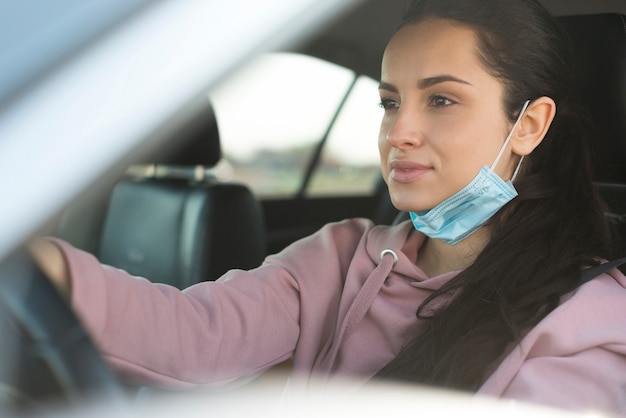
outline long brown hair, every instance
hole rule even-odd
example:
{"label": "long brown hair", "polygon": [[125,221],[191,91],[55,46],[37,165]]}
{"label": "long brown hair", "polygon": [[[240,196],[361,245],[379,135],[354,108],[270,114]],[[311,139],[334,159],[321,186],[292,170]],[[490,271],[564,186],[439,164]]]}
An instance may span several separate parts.
{"label": "long brown hair", "polygon": [[[519,195],[490,220],[491,239],[474,263],[426,300],[417,310],[417,316],[425,320],[418,336],[397,357],[376,375],[380,378],[394,378],[458,389],[477,390],[509,346],[520,339],[524,332],[534,326],[558,305],[560,297],[578,287],[583,266],[596,264],[596,257],[612,258],[610,229],[604,218],[604,207],[592,184],[591,151],[588,142],[590,126],[578,99],[571,70],[571,53],[567,37],[555,20],[535,0],[416,0],[411,3],[400,27],[430,18],[448,19],[473,29],[477,36],[481,60],[487,70],[502,82],[505,89],[504,106],[512,123],[525,100],[549,95],[557,104],[557,114],[544,140],[525,160],[515,185]],[[430,309],[431,303],[445,294],[454,294],[452,301],[434,314]]]}

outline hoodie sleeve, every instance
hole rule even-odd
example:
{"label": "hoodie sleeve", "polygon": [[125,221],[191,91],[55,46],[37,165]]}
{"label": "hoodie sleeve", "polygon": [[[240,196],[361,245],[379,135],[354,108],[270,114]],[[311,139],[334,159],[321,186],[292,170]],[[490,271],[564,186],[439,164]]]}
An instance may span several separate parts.
{"label": "hoodie sleeve", "polygon": [[619,270],[615,269],[584,285],[535,327],[505,359],[483,386],[479,392],[524,401],[573,410],[595,410],[626,415],[626,279]]}
{"label": "hoodie sleeve", "polygon": [[292,357],[296,349],[312,351],[305,356],[315,358],[316,348],[323,342],[325,314],[336,309],[343,282],[342,276],[366,230],[371,227],[370,223],[354,220],[329,225],[313,235],[295,243],[277,255],[269,257],[261,267],[249,271],[231,270],[215,282],[202,282],[184,290],[132,276],[126,272],[100,263],[96,258],[59,240],[53,240],[61,249],[67,262],[72,285],[72,306],[102,353],[118,372],[134,381],[172,386],[219,386],[247,381],[274,365]]}
{"label": "hoodie sleeve", "polygon": [[132,276],[121,270],[100,264],[96,258],[57,240],[68,263],[72,286],[72,303],[74,309],[103,355],[116,370],[130,380],[172,387],[198,386],[222,386],[238,380],[254,377],[273,365],[290,358],[299,336],[299,290],[296,281],[285,270],[272,265],[266,265],[250,272],[233,270],[216,282],[201,283],[182,291],[167,285],[152,283],[143,278]]}

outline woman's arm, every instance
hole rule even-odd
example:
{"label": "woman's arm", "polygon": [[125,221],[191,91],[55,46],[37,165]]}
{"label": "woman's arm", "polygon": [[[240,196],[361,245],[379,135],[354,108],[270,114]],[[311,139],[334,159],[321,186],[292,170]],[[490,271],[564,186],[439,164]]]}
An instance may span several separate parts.
{"label": "woman's arm", "polygon": [[45,274],[61,292],[64,295],[69,297],[71,290],[71,284],[68,272],[67,263],[59,247],[51,241],[43,238],[36,238],[28,244],[29,251],[37,264]]}
{"label": "woman's arm", "polygon": [[244,382],[291,356],[299,335],[299,299],[297,287],[290,275],[280,268],[268,266],[255,273],[236,270],[225,276],[221,282],[205,282],[183,291],[167,285],[152,283],[143,278],[132,276],[122,270],[102,264],[92,255],[75,248],[63,241],[49,238],[32,241],[29,246],[32,256],[43,271],[60,290],[69,297],[72,307],[105,358],[125,378],[138,383],[169,387],[204,386],[221,386]]}

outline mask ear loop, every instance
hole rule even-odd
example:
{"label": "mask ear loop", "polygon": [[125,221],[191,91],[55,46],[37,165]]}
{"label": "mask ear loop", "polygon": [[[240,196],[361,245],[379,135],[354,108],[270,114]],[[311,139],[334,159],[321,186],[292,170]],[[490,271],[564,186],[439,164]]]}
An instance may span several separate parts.
{"label": "mask ear loop", "polygon": [[[524,104],[519,114],[517,119],[507,137],[496,158],[490,168],[490,173],[494,173],[493,172],[505,150],[514,132],[522,117],[530,102],[528,99]],[[518,173],[522,163],[524,156],[522,156],[519,161],[517,166],[511,179],[511,183],[515,179]]]}
{"label": "mask ear loop", "polygon": [[520,169],[522,162],[524,158],[524,156],[521,156],[520,161],[519,161],[517,166],[512,176],[510,181],[513,182],[514,182]]}

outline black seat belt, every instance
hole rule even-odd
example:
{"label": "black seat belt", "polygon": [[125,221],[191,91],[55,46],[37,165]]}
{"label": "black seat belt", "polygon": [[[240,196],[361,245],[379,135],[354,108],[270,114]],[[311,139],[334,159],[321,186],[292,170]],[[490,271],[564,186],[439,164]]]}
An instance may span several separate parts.
{"label": "black seat belt", "polygon": [[626,257],[624,257],[584,270],[581,277],[580,285],[584,284],[603,273],[604,273],[613,268],[618,267],[626,262]]}

